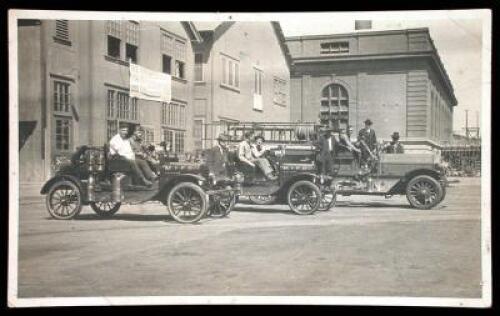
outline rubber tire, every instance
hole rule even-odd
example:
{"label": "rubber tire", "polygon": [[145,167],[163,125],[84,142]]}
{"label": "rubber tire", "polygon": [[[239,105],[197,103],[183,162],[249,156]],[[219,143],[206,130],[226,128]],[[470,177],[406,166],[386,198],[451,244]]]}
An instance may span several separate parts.
{"label": "rubber tire", "polygon": [[256,198],[254,197],[256,196],[249,196],[249,200],[253,203],[257,205],[269,205],[274,204],[277,199],[277,196],[273,195],[268,195],[269,198],[270,196],[269,200],[263,201]]}
{"label": "rubber tire", "polygon": [[[167,198],[167,208],[171,217],[175,220],[180,223],[195,223],[205,216],[208,210],[208,200],[207,196],[201,187],[191,182],[181,182],[173,187],[170,191]],[[187,220],[181,218],[174,214],[171,210],[172,198],[176,191],[182,188],[188,188],[194,191],[198,194],[201,199],[201,210],[199,214],[195,217],[191,219]]]}
{"label": "rubber tire", "polygon": [[96,202],[91,202],[90,205],[94,212],[98,215],[102,217],[110,217],[116,213],[120,208],[121,207],[121,203],[120,202],[116,203],[116,205],[108,211],[102,211],[96,204]]}
{"label": "rubber tire", "polygon": [[[320,200],[322,195],[320,190],[315,184],[310,181],[304,180],[300,180],[302,181],[298,181],[291,185],[287,193],[287,202],[291,210],[295,213],[299,215],[310,215],[317,211],[319,207],[320,203]],[[309,211],[305,212],[295,209],[292,204],[290,198],[291,198],[291,194],[298,186],[307,186],[315,191],[318,198],[315,207],[313,208]]]}
{"label": "rubber tire", "polygon": [[[82,199],[81,192],[79,188],[76,184],[71,181],[66,180],[62,180],[55,183],[51,186],[46,196],[46,207],[49,213],[53,218],[61,220],[68,220],[72,219],[77,216],[81,212],[82,206]],[[69,186],[73,190],[75,190],[78,194],[78,206],[72,214],[68,216],[61,216],[55,213],[51,206],[50,200],[53,194],[59,186]]]}
{"label": "rubber tire", "polygon": [[[412,207],[423,210],[427,210],[432,208],[438,204],[443,200],[443,189],[440,183],[435,179],[429,176],[425,175],[418,175],[420,176],[416,176],[409,181],[406,187],[406,196],[408,201]],[[410,196],[409,190],[412,185],[416,182],[421,180],[423,179],[433,184],[437,191],[438,196],[433,203],[426,205],[414,204],[411,199]]]}

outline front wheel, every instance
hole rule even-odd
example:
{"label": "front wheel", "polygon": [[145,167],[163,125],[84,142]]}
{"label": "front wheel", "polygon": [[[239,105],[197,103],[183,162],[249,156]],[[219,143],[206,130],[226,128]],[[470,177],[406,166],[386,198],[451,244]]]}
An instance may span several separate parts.
{"label": "front wheel", "polygon": [[287,196],[287,201],[292,211],[300,215],[308,215],[313,213],[319,208],[322,196],[320,189],[312,182],[306,180],[302,180],[295,183],[289,188]]}
{"label": "front wheel", "polygon": [[46,197],[46,206],[49,213],[53,218],[65,220],[72,219],[80,213],[82,208],[82,199],[79,187],[71,181],[61,180],[52,185]]}
{"label": "front wheel", "polygon": [[207,198],[205,192],[196,184],[189,182],[182,182],[173,187],[167,197],[167,207],[171,215],[177,222],[184,223],[194,223],[200,220],[207,212]]}
{"label": "front wheel", "polygon": [[105,201],[101,201],[97,202],[94,202],[90,203],[91,208],[93,209],[96,214],[102,217],[109,217],[115,214],[119,209],[121,205],[121,203],[119,202]]}
{"label": "front wheel", "polygon": [[406,195],[409,202],[412,206],[418,209],[429,209],[435,206],[442,201],[443,197],[443,189],[441,185],[438,181],[431,177],[426,175],[421,175],[415,177],[409,181],[406,190]]}

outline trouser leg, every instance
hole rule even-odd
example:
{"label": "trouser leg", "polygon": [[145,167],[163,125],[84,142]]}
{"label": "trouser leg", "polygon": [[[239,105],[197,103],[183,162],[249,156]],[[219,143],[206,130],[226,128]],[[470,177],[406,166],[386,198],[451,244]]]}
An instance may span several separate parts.
{"label": "trouser leg", "polygon": [[261,159],[257,159],[255,162],[266,176],[270,174],[272,174],[273,170],[268,160],[260,158]]}
{"label": "trouser leg", "polygon": [[136,163],[142,172],[145,178],[149,180],[153,180],[155,177],[154,173],[153,172],[146,161],[142,159],[137,159],[136,157]]}
{"label": "trouser leg", "polygon": [[136,183],[141,182],[144,184],[147,183],[147,180],[135,160],[128,160],[128,161],[133,173],[133,175],[136,181]]}

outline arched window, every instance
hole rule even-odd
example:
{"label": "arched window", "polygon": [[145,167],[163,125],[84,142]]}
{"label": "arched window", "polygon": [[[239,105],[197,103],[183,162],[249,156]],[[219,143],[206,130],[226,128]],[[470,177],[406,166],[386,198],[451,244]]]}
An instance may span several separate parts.
{"label": "arched window", "polygon": [[322,125],[328,126],[334,128],[347,128],[349,120],[349,99],[347,91],[344,87],[338,84],[331,84],[324,88],[322,92],[320,114],[320,120]]}

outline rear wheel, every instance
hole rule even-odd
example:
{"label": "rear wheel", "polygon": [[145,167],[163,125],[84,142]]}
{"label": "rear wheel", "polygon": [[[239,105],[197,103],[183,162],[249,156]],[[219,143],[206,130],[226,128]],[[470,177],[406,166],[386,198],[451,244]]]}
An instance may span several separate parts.
{"label": "rear wheel", "polygon": [[46,197],[46,206],[49,213],[53,218],[65,220],[71,219],[78,215],[81,211],[82,203],[81,193],[79,187],[71,181],[61,180],[52,185]]}
{"label": "rear wheel", "polygon": [[119,202],[105,201],[97,201],[99,202],[94,202],[90,203],[91,208],[92,208],[97,215],[104,217],[109,217],[115,214],[119,209],[121,205],[121,203]]}
{"label": "rear wheel", "polygon": [[320,189],[313,183],[307,180],[303,180],[295,183],[289,188],[287,195],[287,200],[288,204],[292,210],[296,213],[300,215],[308,215],[313,213],[319,208],[322,196]]}
{"label": "rear wheel", "polygon": [[200,220],[207,212],[207,198],[205,192],[196,184],[189,182],[182,182],[173,187],[167,197],[167,207],[171,215],[177,222],[184,223],[194,223]]}
{"label": "rear wheel", "polygon": [[409,202],[413,207],[420,209],[429,209],[435,206],[442,201],[443,197],[443,189],[441,185],[438,181],[431,177],[426,175],[421,175],[415,177],[409,181],[406,190],[406,195]]}

